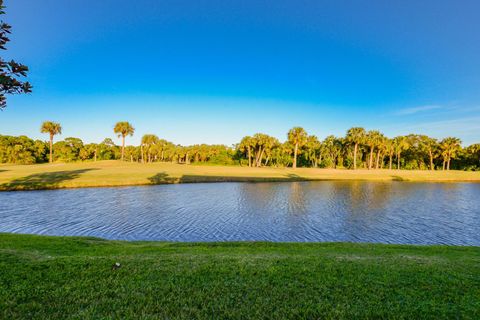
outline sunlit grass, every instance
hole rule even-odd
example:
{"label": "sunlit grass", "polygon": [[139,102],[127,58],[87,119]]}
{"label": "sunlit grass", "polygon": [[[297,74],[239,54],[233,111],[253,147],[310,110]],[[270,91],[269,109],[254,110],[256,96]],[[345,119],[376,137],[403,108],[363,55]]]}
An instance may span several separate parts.
{"label": "sunlit grass", "polygon": [[[71,238],[0,234],[0,318],[9,319],[89,318],[232,319],[322,319],[327,318],[338,319],[389,318],[420,319],[459,318],[478,319],[480,315],[480,247],[416,246],[332,243],[180,243],[107,241],[91,238]],[[115,262],[120,262],[120,269],[111,268]]]}
{"label": "sunlit grass", "polygon": [[294,170],[290,168],[253,168],[234,166],[206,166],[184,165],[169,163],[155,163],[145,164],[114,161],[91,162],[64,164],[60,163],[22,166],[18,165],[0,165],[0,190],[11,190],[111,186],[135,185],[188,182],[248,181],[288,181],[311,180],[367,180],[390,181],[437,181],[441,182],[456,181],[471,181],[480,182],[480,172],[453,171],[432,171],[388,170],[361,170],[301,168]]}

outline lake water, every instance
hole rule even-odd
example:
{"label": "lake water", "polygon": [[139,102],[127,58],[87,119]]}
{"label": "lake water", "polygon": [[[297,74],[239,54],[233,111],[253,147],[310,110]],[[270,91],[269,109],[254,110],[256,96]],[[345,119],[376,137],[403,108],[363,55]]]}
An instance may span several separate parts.
{"label": "lake water", "polygon": [[249,183],[215,183],[164,185],[139,187],[101,188],[16,192],[0,192],[0,232],[27,233],[53,235],[95,236],[110,239],[136,240],[201,241],[234,241],[253,240],[306,242],[331,241],[431,244],[480,245],[480,184],[466,183],[345,182],[319,182]]}

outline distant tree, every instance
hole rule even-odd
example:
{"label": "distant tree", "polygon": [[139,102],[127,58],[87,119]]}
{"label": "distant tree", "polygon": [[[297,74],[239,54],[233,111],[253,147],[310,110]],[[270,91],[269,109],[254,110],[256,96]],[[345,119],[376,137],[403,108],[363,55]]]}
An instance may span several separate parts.
{"label": "distant tree", "polygon": [[457,154],[461,149],[461,140],[457,138],[453,137],[449,137],[444,139],[440,142],[440,147],[442,150],[442,154],[444,158],[443,170],[444,168],[445,170],[445,162],[446,164],[446,169],[450,171],[450,166],[451,160],[455,158]]}
{"label": "distant tree", "polygon": [[63,162],[69,162],[76,161],[81,159],[80,154],[81,151],[84,147],[83,143],[81,139],[72,137],[68,137],[61,141],[54,143],[54,159],[59,160]]}
{"label": "distant tree", "polygon": [[393,139],[389,139],[387,138],[385,142],[385,151],[388,156],[389,160],[389,168],[391,171],[392,167],[393,157],[395,150],[394,142]]}
{"label": "distant tree", "polygon": [[478,144],[473,144],[466,148],[466,153],[471,162],[474,167],[475,168],[480,169],[480,143],[476,143]]}
{"label": "distant tree", "polygon": [[308,135],[304,129],[300,127],[293,127],[288,133],[288,140],[294,147],[293,166],[294,170],[297,166],[297,157],[299,149],[299,148],[303,147],[306,144]]}
{"label": "distant tree", "polygon": [[377,146],[376,163],[375,168],[378,169],[382,167],[383,167],[383,163],[384,153],[388,152],[387,151],[387,140],[388,140],[382,133],[378,138],[376,148]]}
{"label": "distant tree", "polygon": [[[19,79],[27,76],[28,67],[13,60],[8,62],[1,58],[0,59],[0,109],[6,108],[6,94],[19,94],[31,92],[32,87],[29,82],[23,82]],[[9,36],[11,32],[11,26],[1,20],[0,25],[0,50],[6,50],[6,44],[10,41]],[[0,15],[5,14],[3,0],[0,0]]]}
{"label": "distant tree", "polygon": [[429,137],[425,135],[420,135],[419,137],[419,141],[418,148],[428,154],[429,160],[429,164],[430,170],[435,170],[434,161],[435,152],[438,147],[438,142],[436,139]]}
{"label": "distant tree", "polygon": [[408,142],[408,139],[404,136],[397,136],[399,137],[395,137],[393,141],[395,151],[397,158],[397,169],[400,169],[400,167],[401,153],[409,148],[410,146]]}
{"label": "distant tree", "polygon": [[374,150],[380,142],[380,139],[381,141],[383,135],[378,131],[374,130],[370,130],[366,135],[365,139],[365,143],[369,148],[370,154],[369,152],[368,170],[372,169],[373,165],[373,160]]}
{"label": "distant tree", "polygon": [[121,158],[122,162],[124,160],[125,146],[125,139],[126,135],[133,136],[135,130],[133,126],[128,122],[117,122],[114,128],[114,133],[116,133],[120,139],[120,136],[122,139]]}
{"label": "distant tree", "polygon": [[341,139],[334,136],[335,135],[331,135],[326,137],[322,144],[325,148],[325,152],[327,153],[332,165],[334,169],[335,168],[337,167],[338,159],[341,153],[342,147],[343,147]]}
{"label": "distant tree", "polygon": [[322,154],[322,144],[315,135],[311,135],[307,137],[307,142],[304,147],[305,149],[305,155],[306,159],[310,162],[311,166],[316,168],[321,160]]}
{"label": "distant tree", "polygon": [[49,162],[52,163],[53,161],[53,139],[55,135],[60,134],[61,134],[62,130],[62,128],[60,124],[55,122],[47,121],[46,121],[42,124],[41,129],[41,133],[47,133],[49,134],[50,142],[50,153]]}
{"label": "distant tree", "polygon": [[358,127],[352,127],[354,128],[350,128],[347,132],[346,138],[346,142],[349,144],[353,144],[354,146],[353,162],[354,166],[354,170],[357,169],[357,154],[359,145],[364,143],[365,141],[366,136],[366,132],[364,128]]}
{"label": "distant tree", "polygon": [[139,153],[140,155],[139,149],[138,147],[132,146],[127,146],[125,149],[125,153],[128,158],[129,156],[130,162],[137,161],[139,158]]}
{"label": "distant tree", "polygon": [[246,153],[246,155],[248,159],[248,166],[251,167],[252,167],[252,148],[254,148],[254,142],[252,137],[250,136],[245,136],[240,142],[239,146],[239,150],[242,152]]}
{"label": "distant tree", "polygon": [[146,134],[142,137],[141,141],[141,145],[142,151],[141,150],[142,156],[142,162],[144,162],[144,153],[146,153],[147,157],[147,161],[150,162],[152,161],[152,157],[154,152],[154,146],[159,142],[159,138],[155,135],[151,134]]}
{"label": "distant tree", "polygon": [[120,152],[119,148],[115,145],[114,141],[110,138],[105,138],[102,142],[98,144],[96,149],[95,150],[96,157],[101,160],[109,160],[118,159],[120,156]]}

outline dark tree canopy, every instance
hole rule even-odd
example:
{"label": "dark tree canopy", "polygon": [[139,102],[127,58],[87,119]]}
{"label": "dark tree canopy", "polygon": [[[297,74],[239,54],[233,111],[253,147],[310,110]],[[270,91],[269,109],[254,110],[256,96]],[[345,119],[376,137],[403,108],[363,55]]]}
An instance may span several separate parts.
{"label": "dark tree canopy", "polygon": [[[0,56],[0,109],[6,108],[6,94],[19,94],[31,92],[32,87],[29,82],[23,81],[21,79],[27,76],[28,67],[13,60],[9,61],[6,61]],[[6,44],[10,41],[9,36],[11,32],[11,26],[1,20],[0,23],[0,50],[6,50]],[[0,0],[0,15],[5,14],[3,3],[3,0]]]}

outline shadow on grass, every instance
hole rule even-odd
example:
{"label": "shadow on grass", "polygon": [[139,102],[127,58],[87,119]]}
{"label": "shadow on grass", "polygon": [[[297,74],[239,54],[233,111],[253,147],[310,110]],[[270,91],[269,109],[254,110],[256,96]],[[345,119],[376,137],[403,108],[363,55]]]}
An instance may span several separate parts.
{"label": "shadow on grass", "polygon": [[10,171],[8,170],[0,169],[0,173],[3,172]]}
{"label": "shadow on grass", "polygon": [[148,179],[151,183],[152,184],[166,184],[179,182],[179,180],[180,179],[171,177],[166,173],[164,171],[153,176],[148,178]]}
{"label": "shadow on grass", "polygon": [[179,178],[170,177],[167,173],[162,172],[148,178],[151,184],[160,184],[183,183],[197,183],[220,182],[278,182],[299,181],[303,181],[308,180],[295,174],[288,174],[283,177],[253,177],[231,176],[216,176],[194,175],[184,175]]}
{"label": "shadow on grass", "polygon": [[11,182],[2,184],[0,186],[0,190],[30,190],[47,189],[51,189],[58,188],[60,183],[64,181],[76,179],[82,174],[89,171],[99,169],[81,169],[79,170],[65,171],[47,172],[35,174],[13,180]]}
{"label": "shadow on grass", "polygon": [[304,179],[306,178],[300,176],[296,174],[291,173],[286,175],[290,180],[297,181],[304,181],[309,179]]}
{"label": "shadow on grass", "polygon": [[392,180],[395,181],[408,181],[402,177],[393,175],[392,177],[391,175]]}

